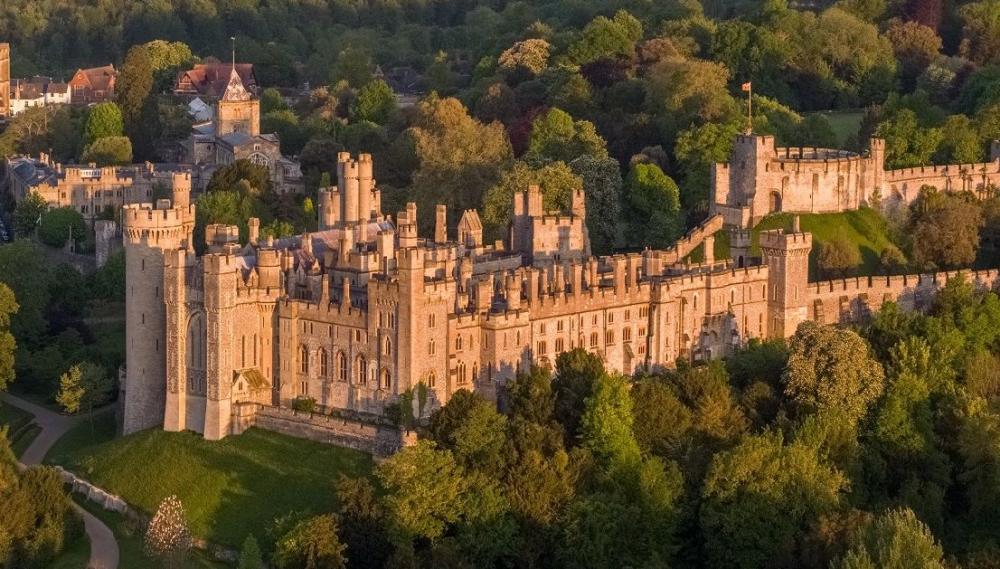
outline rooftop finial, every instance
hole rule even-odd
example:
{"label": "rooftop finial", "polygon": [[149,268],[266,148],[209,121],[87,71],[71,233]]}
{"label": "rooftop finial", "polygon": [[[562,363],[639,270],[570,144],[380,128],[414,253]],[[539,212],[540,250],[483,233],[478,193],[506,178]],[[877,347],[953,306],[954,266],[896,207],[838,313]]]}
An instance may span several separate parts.
{"label": "rooftop finial", "polygon": [[232,69],[235,70],[235,40],[236,40],[235,36],[231,36],[230,38],[232,43]]}

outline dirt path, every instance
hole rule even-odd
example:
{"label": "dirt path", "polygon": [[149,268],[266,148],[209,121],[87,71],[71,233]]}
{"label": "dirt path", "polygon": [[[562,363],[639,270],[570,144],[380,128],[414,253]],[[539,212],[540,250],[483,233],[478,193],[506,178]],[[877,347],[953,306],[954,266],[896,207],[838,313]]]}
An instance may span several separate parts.
{"label": "dirt path", "polygon": [[[41,464],[45,456],[58,439],[80,420],[80,418],[65,416],[7,393],[0,393],[0,398],[6,403],[33,414],[35,418],[35,422],[42,430],[25,451],[20,459],[23,467]],[[75,503],[74,507],[82,516],[91,547],[90,557],[87,569],[117,569],[119,560],[119,551],[117,542],[111,530],[101,521]]]}

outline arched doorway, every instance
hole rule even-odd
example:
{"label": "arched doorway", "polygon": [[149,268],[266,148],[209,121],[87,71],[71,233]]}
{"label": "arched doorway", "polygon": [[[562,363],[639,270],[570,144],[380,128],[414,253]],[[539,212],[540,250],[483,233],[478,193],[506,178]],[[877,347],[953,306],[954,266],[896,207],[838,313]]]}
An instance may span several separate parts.
{"label": "arched doorway", "polygon": [[782,212],[782,201],[781,194],[776,191],[772,191],[769,196],[769,211],[773,213]]}

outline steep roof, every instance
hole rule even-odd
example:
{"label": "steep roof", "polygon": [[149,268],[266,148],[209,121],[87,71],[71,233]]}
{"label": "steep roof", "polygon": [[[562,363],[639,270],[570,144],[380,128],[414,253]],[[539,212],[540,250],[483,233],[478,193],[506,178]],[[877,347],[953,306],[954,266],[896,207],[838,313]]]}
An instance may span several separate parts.
{"label": "steep roof", "polygon": [[[223,96],[232,78],[233,64],[215,61],[210,61],[203,63],[197,64],[190,69],[178,73],[175,84],[175,93],[182,94],[194,94],[207,97],[218,98]],[[253,64],[245,63],[237,63],[234,68],[245,88],[252,92],[256,91],[257,85]]]}
{"label": "steep roof", "polygon": [[112,65],[102,66],[102,67],[79,69],[74,75],[70,83],[76,85],[86,85],[95,90],[102,90],[107,91],[112,89],[117,76],[117,72]]}
{"label": "steep roof", "polygon": [[251,93],[247,90],[242,80],[237,72],[235,68],[231,70],[229,80],[221,99],[223,101],[249,101],[252,97]]}

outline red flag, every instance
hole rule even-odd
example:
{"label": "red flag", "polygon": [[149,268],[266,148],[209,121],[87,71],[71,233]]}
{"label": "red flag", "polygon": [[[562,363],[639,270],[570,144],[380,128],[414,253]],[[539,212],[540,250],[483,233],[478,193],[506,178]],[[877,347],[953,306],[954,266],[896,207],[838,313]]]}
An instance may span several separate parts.
{"label": "red flag", "polygon": [[744,92],[750,92],[751,90],[751,82],[746,82],[742,84],[741,89]]}

